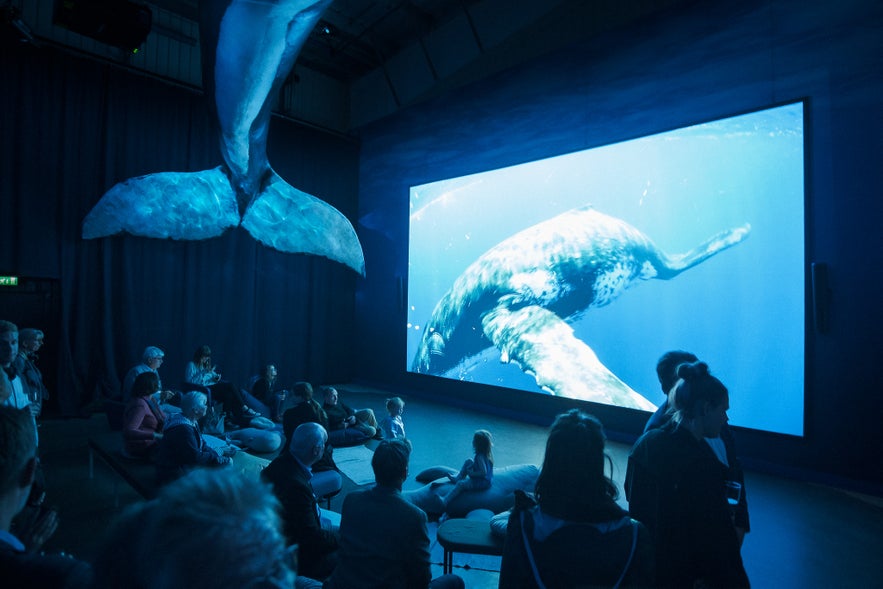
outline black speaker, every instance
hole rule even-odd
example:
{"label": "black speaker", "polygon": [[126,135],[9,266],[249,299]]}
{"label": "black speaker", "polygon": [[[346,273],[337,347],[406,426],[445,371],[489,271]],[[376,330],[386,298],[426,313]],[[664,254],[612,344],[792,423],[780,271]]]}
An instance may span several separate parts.
{"label": "black speaker", "polygon": [[149,7],[125,0],[56,0],[53,17],[54,24],[104,43],[135,53],[146,39],[152,27],[152,12]]}
{"label": "black speaker", "polygon": [[823,263],[811,263],[812,277],[813,312],[816,331],[822,335],[828,332],[830,323],[829,312],[831,293],[829,285],[828,270],[827,264]]}

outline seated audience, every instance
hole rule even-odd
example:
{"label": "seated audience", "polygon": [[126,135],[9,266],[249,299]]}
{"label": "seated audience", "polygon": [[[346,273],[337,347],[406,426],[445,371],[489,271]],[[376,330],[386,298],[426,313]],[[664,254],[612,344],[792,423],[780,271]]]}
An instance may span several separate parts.
{"label": "seated audience", "polygon": [[[33,589],[63,587],[72,589],[90,587],[92,579],[92,568],[86,563],[65,555],[48,555],[37,551],[56,529],[57,522],[52,511],[34,519],[35,528],[14,533],[11,528],[13,519],[22,511],[31,495],[38,466],[36,451],[36,439],[32,416],[29,411],[6,406],[0,408],[0,585],[9,589]],[[6,387],[5,380],[0,386]]]}
{"label": "seated audience", "polygon": [[194,472],[164,488],[156,499],[131,506],[115,521],[106,536],[95,564],[95,589],[113,589],[127,587],[143,589],[287,589],[294,587],[321,587],[321,585],[296,576],[296,550],[286,548],[277,512],[278,504],[268,487],[229,471],[202,471]]}
{"label": "seated audience", "polygon": [[611,463],[604,450],[605,436],[601,423],[593,417],[576,410],[557,416],[547,439],[544,459],[533,497],[519,491],[516,495],[516,505],[509,516],[499,586],[503,589],[546,587],[550,589],[587,586],[596,587],[651,587],[654,579],[653,546],[646,528],[631,518],[616,503],[617,492],[613,482],[605,472],[605,462]]}
{"label": "seated audience", "polygon": [[282,419],[281,409],[286,397],[287,391],[276,388],[278,370],[274,364],[268,364],[264,368],[260,376],[254,383],[251,390],[251,395],[258,401],[267,408],[266,414],[275,422],[279,423]]}
{"label": "seated audience", "polygon": [[202,437],[198,422],[207,412],[207,398],[205,394],[197,391],[192,391],[183,395],[181,405],[182,413],[170,415],[164,426],[163,437],[159,442],[156,457],[157,484],[166,484],[182,476],[194,468],[207,466],[211,467],[224,466],[232,462],[231,457],[236,449],[227,449],[223,455],[208,447]]}
{"label": "seated audience", "polygon": [[283,531],[289,545],[295,544],[299,546],[298,556],[300,572],[308,577],[323,580],[331,573],[336,562],[338,539],[336,532],[323,523],[316,495],[312,485],[312,465],[322,457],[328,437],[324,428],[317,423],[309,422],[297,427],[292,436],[290,446],[268,465],[261,473],[261,479],[271,484],[274,492],[282,508]]}
{"label": "seated audience", "polygon": [[44,343],[44,335],[42,331],[34,328],[26,328],[19,331],[19,352],[13,363],[17,373],[21,378],[26,389],[36,417],[40,415],[43,402],[49,398],[48,391],[43,381],[42,374],[36,364],[38,357],[37,353]]}
{"label": "seated audience", "polygon": [[[159,379],[158,370],[164,360],[164,353],[160,348],[153,346],[149,346],[145,348],[142,357],[142,363],[135,366],[128,371],[123,381],[122,390],[122,401],[126,403],[131,399],[132,388],[137,377],[141,374],[148,372],[155,373]],[[159,388],[162,389],[161,379]]]}
{"label": "seated audience", "polygon": [[410,444],[405,440],[384,440],[378,445],[371,462],[375,474],[376,486],[367,490],[350,492],[345,498],[341,515],[339,563],[325,585],[326,589],[364,589],[461,588],[466,586],[457,575],[447,575],[431,580],[430,543],[427,528],[427,516],[423,511],[402,497],[401,488],[408,475]]}
{"label": "seated audience", "polygon": [[124,453],[130,457],[152,459],[157,449],[157,441],[163,438],[162,430],[167,417],[154,398],[160,391],[159,379],[156,373],[151,370],[138,375],[131,389],[131,396],[124,413],[122,434],[124,442]]}
{"label": "seated audience", "polygon": [[216,366],[212,364],[211,351],[210,346],[202,345],[195,351],[193,359],[187,363],[185,371],[185,387],[204,392],[211,395],[213,401],[221,402],[225,409],[240,426],[247,426],[252,418],[259,416],[259,413],[248,407],[240,390],[228,382],[222,380]]}
{"label": "seated audience", "polygon": [[656,547],[657,583],[663,587],[749,587],[749,582],[743,566],[733,512],[727,502],[726,484],[728,471],[703,438],[717,438],[726,421],[729,398],[727,388],[709,373],[706,363],[680,364],[677,370],[678,381],[668,399],[672,413],[670,422],[660,429],[652,429],[638,440],[630,453],[625,486],[631,514],[647,526]]}
{"label": "seated audience", "polygon": [[[744,475],[736,449],[735,435],[725,422],[718,438],[704,438],[714,452],[720,462],[728,469],[727,480],[738,482],[741,487],[740,499],[734,510],[736,530],[741,547],[745,534],[750,531],[750,523],[745,486]],[[677,350],[667,352],[660,357],[656,367],[657,376],[666,399],[645,425],[644,432],[663,427],[670,421],[671,414],[668,396],[673,390],[678,381],[677,368],[681,364],[698,362],[697,357],[691,353]]]}
{"label": "seated audience", "polygon": [[398,397],[393,397],[386,400],[386,408],[388,412],[388,416],[381,421],[379,428],[383,439],[405,439],[406,437],[402,416],[404,408],[404,403],[402,399]]}
{"label": "seated audience", "polygon": [[324,403],[322,407],[328,418],[329,443],[334,447],[350,446],[362,443],[374,437],[376,433],[376,419],[372,410],[368,409],[357,412],[341,401],[337,390],[333,387],[325,386],[319,388],[323,395]]}

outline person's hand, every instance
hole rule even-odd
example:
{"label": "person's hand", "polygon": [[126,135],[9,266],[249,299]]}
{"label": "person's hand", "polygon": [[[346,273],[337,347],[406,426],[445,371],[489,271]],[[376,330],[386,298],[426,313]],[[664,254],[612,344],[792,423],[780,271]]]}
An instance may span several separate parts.
{"label": "person's hand", "polygon": [[160,440],[163,438],[163,434],[159,432],[154,432],[153,435],[155,440]]}
{"label": "person's hand", "polygon": [[58,517],[57,512],[44,506],[45,492],[34,502],[25,507],[17,519],[14,533],[25,546],[28,552],[37,552],[55,532],[58,526]]}
{"label": "person's hand", "polygon": [[228,458],[231,458],[236,455],[237,449],[236,447],[232,445],[227,445],[224,449],[223,448],[222,455]]}
{"label": "person's hand", "polygon": [[174,392],[169,390],[164,390],[166,391],[162,391],[160,397],[163,402],[167,401],[173,398],[174,396]]}
{"label": "person's hand", "polygon": [[351,425],[355,423],[356,419],[355,420],[355,416],[348,416],[345,421],[346,423]]}
{"label": "person's hand", "polygon": [[35,418],[39,416],[41,411],[41,406],[39,403],[33,402],[29,404],[29,410],[33,418],[34,417]]}

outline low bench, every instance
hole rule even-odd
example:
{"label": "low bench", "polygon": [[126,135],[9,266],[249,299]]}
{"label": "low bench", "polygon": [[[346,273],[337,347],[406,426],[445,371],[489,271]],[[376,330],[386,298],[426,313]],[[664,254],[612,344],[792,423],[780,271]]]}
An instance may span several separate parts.
{"label": "low bench", "polygon": [[[97,455],[111,470],[121,478],[144,499],[151,499],[156,496],[158,489],[155,480],[156,476],[155,467],[151,462],[126,457],[122,452],[122,441],[120,432],[109,432],[92,436],[88,439],[89,451],[89,478],[94,479],[94,460]],[[119,501],[115,479],[114,484],[114,505],[118,506]]]}
{"label": "low bench", "polygon": [[504,539],[493,535],[488,521],[464,519],[448,519],[441,524],[437,531],[437,540],[444,550],[443,565],[443,574],[451,574],[453,567],[453,553],[461,553],[499,556],[503,555]]}

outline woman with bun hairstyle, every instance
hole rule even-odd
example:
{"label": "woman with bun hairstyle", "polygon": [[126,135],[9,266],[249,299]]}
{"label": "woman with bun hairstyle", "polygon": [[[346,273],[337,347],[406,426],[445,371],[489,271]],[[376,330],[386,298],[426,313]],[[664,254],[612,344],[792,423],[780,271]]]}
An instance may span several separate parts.
{"label": "woman with bun hairstyle", "polygon": [[726,387],[710,373],[704,361],[679,365],[677,371],[678,381],[669,398],[673,419],[662,428],[649,431],[637,441],[629,456],[625,487],[631,515],[643,523],[649,530],[656,549],[656,580],[659,587],[748,587],[749,583],[741,558],[739,541],[727,497],[726,486],[727,469],[717,458],[704,439],[717,437],[728,419],[729,397]]}

